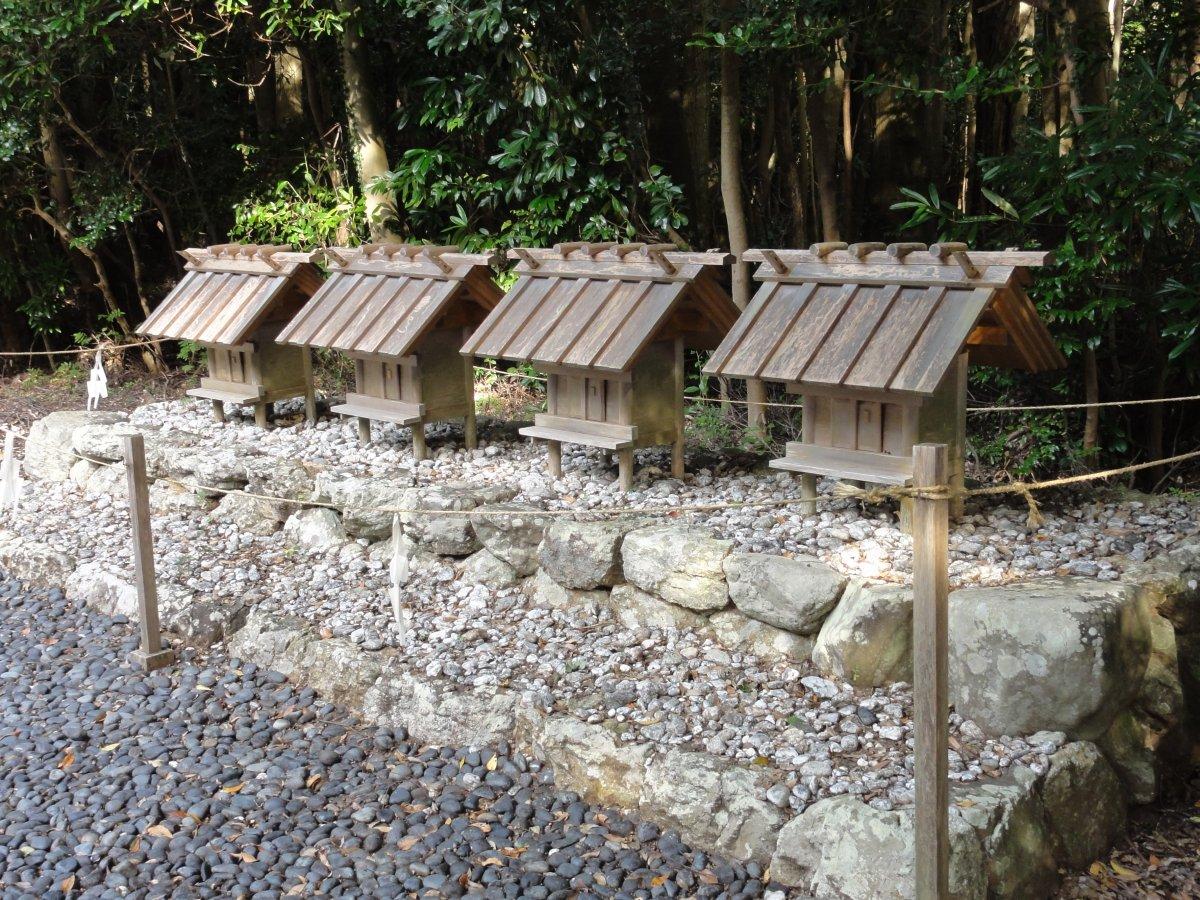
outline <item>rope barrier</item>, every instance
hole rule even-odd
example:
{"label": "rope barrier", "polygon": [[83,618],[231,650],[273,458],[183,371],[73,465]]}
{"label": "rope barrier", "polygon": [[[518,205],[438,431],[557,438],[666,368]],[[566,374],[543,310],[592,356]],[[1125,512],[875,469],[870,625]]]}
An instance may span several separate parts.
{"label": "rope barrier", "polygon": [[[1012,494],[1022,496],[1028,507],[1027,525],[1033,530],[1045,522],[1032,492],[1094,481],[1200,458],[1200,449],[1161,459],[1093,472],[1034,482],[1018,482],[967,489],[956,489],[949,485],[926,488],[903,486],[860,488],[837,481],[831,493],[811,498],[782,498],[752,501],[731,501],[651,507],[624,506],[531,510],[489,510],[488,516],[541,517],[596,516],[603,518],[626,516],[653,518],[690,513],[717,512],[747,508],[764,509],[788,507],[803,504],[830,503],[836,500],[856,500],[866,504],[875,504],[891,499],[927,498],[952,500],[962,498]],[[156,480],[187,489],[222,495],[236,493],[248,497],[305,508],[325,508],[340,510],[338,506],[324,501],[284,498],[237,489],[211,486],[160,475]],[[376,512],[403,515],[449,516],[468,517],[477,510],[450,510],[413,507],[380,506],[371,508]],[[98,461],[70,449],[42,441],[42,446],[53,446],[56,451],[99,466],[123,466],[123,462]],[[6,426],[0,426],[0,432],[9,433],[28,444],[35,443],[27,435]]]}
{"label": "rope barrier", "polygon": [[[1019,406],[980,406],[967,408],[966,413],[995,413],[1037,411],[1059,411],[1095,408],[1108,408],[1167,403],[1200,401],[1200,394],[1181,396],[1120,401],[1105,401],[1086,403],[1074,403]],[[729,404],[743,406],[769,407],[791,409],[803,409],[803,404],[775,401],[752,401],[729,398],[719,398],[700,396],[690,396],[685,394],[683,398],[685,402],[696,402],[723,405]],[[547,378],[505,371],[493,368],[475,366],[476,370],[513,378],[518,378],[545,382]]]}
{"label": "rope barrier", "polygon": [[93,353],[99,350],[106,352],[155,345],[164,343],[166,339],[154,339],[150,340],[116,345],[100,345],[89,348],[75,348],[55,350],[41,350],[0,352],[0,357],[24,357],[70,355],[85,355]]}

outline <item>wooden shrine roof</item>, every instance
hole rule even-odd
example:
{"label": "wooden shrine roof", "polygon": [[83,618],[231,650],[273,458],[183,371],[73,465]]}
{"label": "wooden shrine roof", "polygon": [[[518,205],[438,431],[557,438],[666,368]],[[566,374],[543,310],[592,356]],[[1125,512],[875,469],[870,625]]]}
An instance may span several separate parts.
{"label": "wooden shrine roof", "polygon": [[1023,287],[1030,279],[1026,268],[1051,262],[1049,253],[1013,251],[993,252],[969,251],[962,245],[864,245],[824,244],[805,250],[748,250],[743,259],[761,264],[754,277],[762,283],[749,306],[704,367],[706,374],[783,381],[813,388],[883,391],[916,395],[931,395],[957,355],[966,348],[971,362],[1041,372],[1066,364]]}
{"label": "wooden shrine roof", "polygon": [[291,293],[292,286],[306,295],[316,291],[322,283],[321,275],[310,262],[310,254],[293,252],[287,247],[227,244],[205,248],[193,248],[180,253],[187,260],[184,277],[136,331],[150,337],[231,346],[244,344],[269,314],[274,304]]}
{"label": "wooden shrine roof", "polygon": [[727,254],[682,252],[669,245],[568,243],[549,249],[511,249],[508,256],[520,260],[515,270],[518,280],[463,347],[463,354],[507,359],[547,366],[575,367],[617,373],[627,371],[647,344],[671,326],[677,334],[713,335],[711,346],[733,325],[738,311],[716,276],[733,258]]}
{"label": "wooden shrine roof", "polygon": [[476,322],[495,306],[503,293],[493,282],[488,268],[499,260],[499,255],[460,253],[457,247],[436,247],[408,244],[373,244],[351,249],[335,248],[324,252],[332,271],[327,281],[277,337],[281,343],[323,347],[335,350],[402,357],[413,352],[418,341],[446,314],[454,301],[460,299],[477,304]]}

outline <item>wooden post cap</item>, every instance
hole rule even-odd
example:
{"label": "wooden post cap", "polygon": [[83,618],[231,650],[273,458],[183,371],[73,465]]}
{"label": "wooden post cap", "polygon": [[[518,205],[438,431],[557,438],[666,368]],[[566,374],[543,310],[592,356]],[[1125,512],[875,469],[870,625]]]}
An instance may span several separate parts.
{"label": "wooden post cap", "polygon": [[531,269],[537,270],[541,264],[532,254],[527,248],[518,247],[513,249],[514,254]]}
{"label": "wooden post cap", "polygon": [[763,258],[766,262],[777,274],[786,274],[790,271],[787,265],[781,259],[776,251],[769,249],[761,250]]}
{"label": "wooden post cap", "polygon": [[857,242],[849,245],[848,252],[861,261],[871,252],[882,251],[886,249],[886,245],[881,242]]}
{"label": "wooden post cap", "polygon": [[677,270],[675,266],[664,256],[665,252],[677,250],[677,246],[672,243],[663,243],[661,244],[652,244],[646,245],[643,249],[644,254],[651,260],[655,262],[666,274],[671,275],[675,274]]}
{"label": "wooden post cap", "polygon": [[909,254],[916,251],[926,251],[927,245],[923,243],[914,242],[890,243],[886,249],[887,253],[898,260],[902,260]]}
{"label": "wooden post cap", "polygon": [[848,245],[846,242],[834,241],[830,242],[820,242],[811,244],[808,251],[819,259],[823,259],[834,251],[843,250],[847,249]]}

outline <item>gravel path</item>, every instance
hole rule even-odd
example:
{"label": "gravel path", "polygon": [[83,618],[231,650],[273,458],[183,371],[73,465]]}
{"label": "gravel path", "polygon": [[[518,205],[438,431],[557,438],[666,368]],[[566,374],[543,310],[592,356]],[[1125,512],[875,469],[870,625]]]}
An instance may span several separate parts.
{"label": "gravel path", "polygon": [[66,600],[60,590],[34,590],[0,576],[0,892],[4,897],[271,897],[320,894],[339,896],[458,896],[469,892],[494,897],[772,896],[760,866],[731,863],[689,850],[675,835],[580,801],[574,793],[555,791],[550,771],[508,747],[442,749],[413,746],[401,730],[363,728],[346,712],[268,672],[235,659],[187,653],[177,666],[146,677],[125,662],[137,641],[127,620],[106,618]]}

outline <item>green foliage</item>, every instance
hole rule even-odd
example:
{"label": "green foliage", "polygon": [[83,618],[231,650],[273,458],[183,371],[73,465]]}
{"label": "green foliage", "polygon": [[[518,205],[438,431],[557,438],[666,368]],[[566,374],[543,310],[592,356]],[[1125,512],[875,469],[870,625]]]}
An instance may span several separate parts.
{"label": "green foliage", "polygon": [[279,181],[268,191],[236,203],[233,208],[234,220],[230,233],[232,239],[254,243],[285,244],[305,248],[357,243],[366,233],[366,219],[363,198],[352,186],[332,186],[328,170],[315,169],[306,161],[295,170],[292,178]]}

